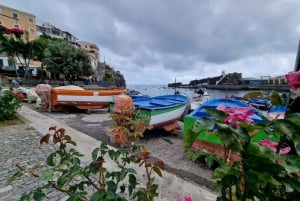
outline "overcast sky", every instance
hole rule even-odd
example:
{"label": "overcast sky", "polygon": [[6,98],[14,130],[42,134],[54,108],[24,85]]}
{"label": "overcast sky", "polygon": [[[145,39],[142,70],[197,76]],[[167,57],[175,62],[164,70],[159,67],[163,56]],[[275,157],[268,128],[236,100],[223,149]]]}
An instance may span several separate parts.
{"label": "overcast sky", "polygon": [[185,83],[195,79],[219,76],[223,70],[227,73],[234,72],[242,73],[243,77],[253,77],[281,75],[293,70],[300,36],[300,0],[294,0],[194,0],[50,0],[1,0],[0,4],[33,14],[41,20],[46,21],[63,30],[69,32],[81,40],[97,44],[100,49],[100,60],[105,61],[123,74],[127,84],[167,84],[175,81]]}

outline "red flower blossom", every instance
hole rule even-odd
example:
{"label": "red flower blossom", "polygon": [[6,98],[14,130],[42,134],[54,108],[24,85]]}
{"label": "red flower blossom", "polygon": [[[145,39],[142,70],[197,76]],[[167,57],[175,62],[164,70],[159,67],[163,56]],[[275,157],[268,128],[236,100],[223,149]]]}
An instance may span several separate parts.
{"label": "red flower blossom", "polygon": [[16,28],[12,28],[8,30],[12,33],[15,33],[24,34],[24,31],[22,29]]}
{"label": "red flower blossom", "polygon": [[254,122],[250,117],[252,114],[253,116],[253,108],[249,107],[239,108],[227,108],[223,105],[220,105],[216,108],[219,110],[223,111],[228,115],[225,119],[225,123],[229,125],[231,125],[235,127],[238,127],[240,122],[249,123],[254,123]]}
{"label": "red flower blossom", "polygon": [[[191,197],[187,196],[185,196],[184,199],[184,201],[193,201]],[[181,201],[179,198],[177,201]]]}
{"label": "red flower blossom", "polygon": [[[260,145],[270,148],[273,152],[276,152],[278,144],[277,142],[273,142],[267,139],[262,140],[260,141]],[[288,146],[288,147],[281,148],[279,152],[279,155],[284,155],[290,152],[291,151],[291,147]]]}
{"label": "red flower blossom", "polygon": [[289,85],[292,90],[296,90],[300,88],[300,71],[296,71],[298,72],[294,72],[286,74],[285,77]]}
{"label": "red flower blossom", "polygon": [[22,99],[25,98],[24,94],[23,93],[19,93],[18,96],[18,98]]}

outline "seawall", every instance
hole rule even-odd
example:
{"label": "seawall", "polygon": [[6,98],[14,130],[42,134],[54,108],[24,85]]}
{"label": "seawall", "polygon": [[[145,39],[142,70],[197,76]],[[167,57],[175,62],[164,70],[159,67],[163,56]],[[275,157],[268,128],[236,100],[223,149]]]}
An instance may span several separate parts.
{"label": "seawall", "polygon": [[209,89],[228,90],[268,90],[285,91],[289,91],[290,89],[288,85],[210,85],[194,86],[186,85],[182,85],[180,86],[175,86],[178,88],[188,88],[195,89],[199,87],[201,87]]}

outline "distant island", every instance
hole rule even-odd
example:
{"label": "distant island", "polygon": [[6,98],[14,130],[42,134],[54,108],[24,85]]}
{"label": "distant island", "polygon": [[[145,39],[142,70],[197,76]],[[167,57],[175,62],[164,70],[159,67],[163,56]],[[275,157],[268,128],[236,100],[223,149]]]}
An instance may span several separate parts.
{"label": "distant island", "polygon": [[258,79],[256,78],[243,78],[241,73],[233,72],[235,73],[227,73],[227,74],[223,71],[221,76],[211,77],[197,80],[193,80],[188,84],[182,84],[181,82],[169,83],[167,87],[186,88],[195,88],[204,87],[208,89],[233,90],[270,90],[285,91],[289,91],[289,87],[285,80],[284,76],[278,76],[274,77],[268,76],[264,76]]}

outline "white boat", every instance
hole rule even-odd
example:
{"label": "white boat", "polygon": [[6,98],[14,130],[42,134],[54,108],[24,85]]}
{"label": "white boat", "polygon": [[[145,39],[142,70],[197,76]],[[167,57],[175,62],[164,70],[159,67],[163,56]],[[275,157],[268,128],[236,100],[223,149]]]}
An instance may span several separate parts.
{"label": "white boat", "polygon": [[110,106],[109,105],[109,103],[114,101],[114,97],[121,94],[125,93],[125,89],[108,89],[90,90],[86,90],[79,87],[73,86],[65,86],[63,87],[58,87],[52,88],[50,97],[51,99],[51,110],[56,110],[61,107],[75,107],[79,109],[99,109]]}
{"label": "white boat", "polygon": [[206,88],[200,88],[196,90],[195,89],[194,94],[191,100],[190,101],[190,106],[191,106],[190,110],[193,111],[200,105],[208,101],[209,101],[209,95]]}

